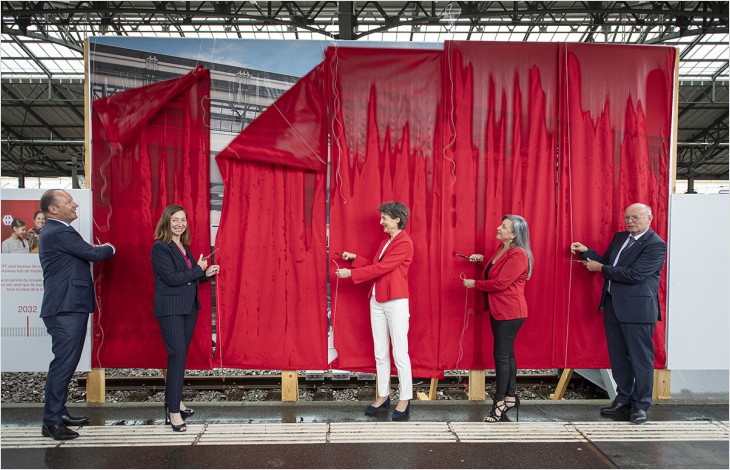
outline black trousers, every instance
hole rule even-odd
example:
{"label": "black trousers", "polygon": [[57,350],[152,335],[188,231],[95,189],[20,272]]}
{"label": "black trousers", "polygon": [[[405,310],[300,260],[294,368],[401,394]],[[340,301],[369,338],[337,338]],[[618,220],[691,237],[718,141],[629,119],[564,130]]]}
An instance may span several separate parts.
{"label": "black trousers", "polygon": [[654,354],[653,335],[656,323],[621,323],[615,315],[611,294],[606,296],[604,315],[604,322],[609,358],[612,370],[612,375],[617,385],[617,394],[616,399],[619,403],[631,404],[633,409],[646,411],[652,403],[654,368]]}
{"label": "black trousers", "polygon": [[492,331],[494,338],[494,348],[493,350],[495,362],[496,382],[496,390],[494,398],[497,401],[503,401],[505,396],[516,396],[516,377],[517,369],[514,351],[514,344],[517,333],[525,321],[525,318],[521,318],[512,320],[498,320],[490,315],[490,320]]}
{"label": "black trousers", "polygon": [[168,354],[165,399],[171,413],[179,413],[182,394],[187,353],[191,342],[198,315],[196,309],[188,315],[174,315],[157,317],[160,327],[164,344]]}
{"label": "black trousers", "polygon": [[52,340],[52,351],[55,358],[50,362],[45,391],[44,424],[51,425],[61,425],[63,415],[67,415],[66,403],[68,398],[68,386],[82,354],[87,328],[89,313],[63,313],[55,316],[43,317],[43,321]]}

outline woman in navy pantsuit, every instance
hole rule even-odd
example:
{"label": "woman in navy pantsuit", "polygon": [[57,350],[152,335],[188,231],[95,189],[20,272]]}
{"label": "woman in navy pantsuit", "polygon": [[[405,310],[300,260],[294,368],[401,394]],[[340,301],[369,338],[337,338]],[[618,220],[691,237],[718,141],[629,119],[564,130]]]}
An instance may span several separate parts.
{"label": "woman in navy pantsuit", "polygon": [[200,305],[198,294],[198,284],[208,280],[219,272],[219,266],[215,265],[208,266],[207,260],[201,255],[195,264],[189,246],[191,239],[185,210],[180,205],[171,205],[165,208],[156,228],[154,236],[156,241],[152,248],[151,258],[155,276],[154,308],[153,312],[159,323],[168,356],[165,401],[166,424],[171,424],[173,430],[179,432],[187,430],[184,419],[192,415],[194,411],[182,404],[182,392],[187,352],[191,341]]}

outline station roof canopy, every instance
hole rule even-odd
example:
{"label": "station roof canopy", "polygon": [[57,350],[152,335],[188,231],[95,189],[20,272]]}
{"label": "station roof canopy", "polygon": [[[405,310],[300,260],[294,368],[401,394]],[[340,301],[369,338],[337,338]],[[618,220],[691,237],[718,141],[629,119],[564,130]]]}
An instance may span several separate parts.
{"label": "station roof canopy", "polygon": [[686,1],[570,2],[537,2],[307,1],[295,2],[233,1],[189,2],[161,1],[75,1],[3,1],[1,41],[2,107],[2,171],[5,176],[70,176],[73,164],[83,169],[84,129],[84,40],[91,36],[233,39],[290,39],[441,42],[447,40],[561,42],[587,42],[629,44],[658,44],[678,47],[680,56],[679,124],[677,178],[728,180],[728,5],[727,1],[703,2]]}

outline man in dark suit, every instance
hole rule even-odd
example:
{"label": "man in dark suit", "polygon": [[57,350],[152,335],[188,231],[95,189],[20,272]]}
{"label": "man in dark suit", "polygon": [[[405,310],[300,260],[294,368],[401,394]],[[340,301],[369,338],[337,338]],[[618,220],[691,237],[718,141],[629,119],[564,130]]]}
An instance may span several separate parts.
{"label": "man in dark suit", "polygon": [[593,250],[578,242],[571,243],[571,252],[580,254],[588,271],[601,273],[604,278],[603,292],[599,309],[604,311],[604,322],[609,356],[614,380],[617,384],[616,397],[611,404],[601,409],[601,414],[619,419],[628,417],[633,424],[640,424],[647,421],[647,411],[652,402],[654,357],[653,336],[656,323],[661,317],[658,294],[661,272],[664,264],[667,249],[666,244],[650,227],[652,212],[649,206],[637,203],[626,208],[624,219],[627,230],[615,234],[605,254],[601,257]]}
{"label": "man in dark suit", "polygon": [[89,315],[96,307],[93,282],[90,271],[90,262],[111,258],[116,249],[110,244],[93,246],[84,241],[80,234],[69,224],[77,218],[76,209],[78,205],[68,193],[62,190],[47,190],[40,199],[40,207],[48,219],[40,236],[39,256],[44,275],[44,293],[41,311],[41,316],[51,337],[54,357],[50,364],[46,385],[42,435],[59,440],[78,438],[78,433],[66,427],[88,424],[88,418],[71,416],[66,407],[68,386],[82,354]]}

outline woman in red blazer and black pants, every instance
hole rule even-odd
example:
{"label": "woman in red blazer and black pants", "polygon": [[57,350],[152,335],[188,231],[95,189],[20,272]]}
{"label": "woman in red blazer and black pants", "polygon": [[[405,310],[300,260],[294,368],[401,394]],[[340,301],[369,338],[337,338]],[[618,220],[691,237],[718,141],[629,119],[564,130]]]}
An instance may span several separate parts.
{"label": "woman in red blazer and black pants", "polygon": [[[514,342],[518,331],[526,319],[528,311],[524,293],[525,282],[531,275],[533,260],[529,240],[529,231],[527,223],[521,216],[508,214],[503,216],[501,225],[497,229],[497,237],[502,243],[485,268],[481,280],[466,279],[462,282],[466,288],[476,288],[485,292],[487,311],[490,315],[491,328],[494,338],[494,354],[496,374],[496,390],[492,407],[485,422],[507,421],[507,412],[516,407],[517,419],[519,411],[519,400],[516,395],[516,373],[517,369],[514,351]],[[471,262],[484,264],[484,255],[474,254],[469,257]]]}
{"label": "woman in red blazer and black pants", "polygon": [[366,415],[375,415],[382,409],[390,409],[389,391],[390,367],[389,348],[392,341],[393,355],[399,378],[399,400],[392,417],[393,421],[405,418],[409,412],[410,400],[413,395],[411,366],[408,350],[409,309],[408,270],[413,258],[413,243],[408,234],[404,231],[409,214],[408,208],[400,202],[386,202],[378,208],[381,215],[380,223],[390,238],[382,241],[371,263],[366,259],[353,253],[345,252],[341,255],[344,260],[353,260],[353,269],[338,269],[336,275],[341,278],[352,278],[355,283],[371,282],[370,295],[370,310],[378,383],[377,400],[365,409]]}

